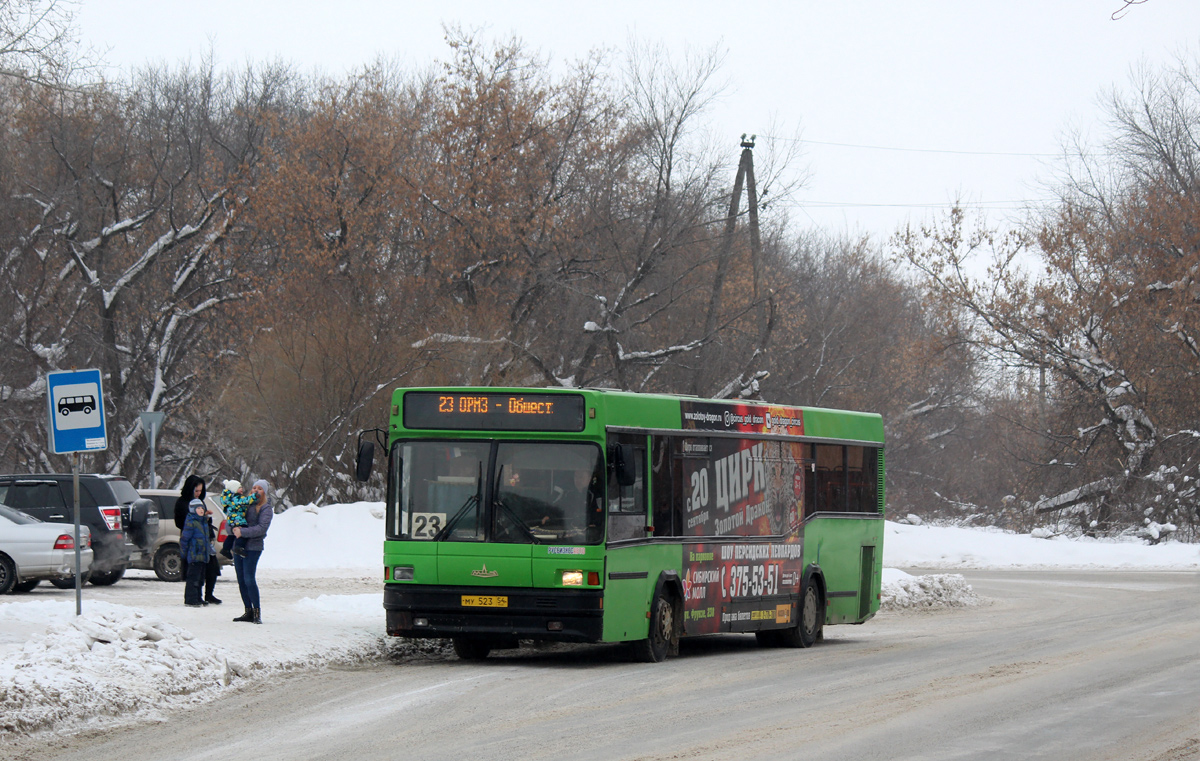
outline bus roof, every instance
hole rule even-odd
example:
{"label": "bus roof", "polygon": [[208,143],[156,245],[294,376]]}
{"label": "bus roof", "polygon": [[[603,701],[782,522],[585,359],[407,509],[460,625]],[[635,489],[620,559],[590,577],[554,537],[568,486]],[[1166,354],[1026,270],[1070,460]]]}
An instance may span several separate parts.
{"label": "bus roof", "polygon": [[883,421],[879,414],[844,410],[772,404],[758,401],[705,399],[697,397],[590,388],[470,387],[400,387],[393,391],[392,432],[403,429],[403,396],[409,392],[441,393],[457,395],[503,394],[517,396],[550,395],[581,395],[589,412],[589,429],[592,419],[607,427],[694,431],[701,433],[748,433],[822,439],[884,443]]}

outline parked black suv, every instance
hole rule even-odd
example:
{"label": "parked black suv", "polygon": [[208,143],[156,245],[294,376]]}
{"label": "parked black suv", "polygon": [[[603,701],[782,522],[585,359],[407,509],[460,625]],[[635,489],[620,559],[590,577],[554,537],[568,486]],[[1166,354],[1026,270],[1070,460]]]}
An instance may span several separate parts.
{"label": "parked black suv", "polygon": [[[153,550],[158,533],[159,517],[153,503],[140,497],[132,485],[123,477],[95,474],[79,474],[81,524],[90,528],[93,557],[89,580],[96,585],[111,585],[121,578],[132,560],[149,555]],[[0,475],[0,502],[47,522],[74,524],[74,494],[71,474],[38,474],[34,475]]]}

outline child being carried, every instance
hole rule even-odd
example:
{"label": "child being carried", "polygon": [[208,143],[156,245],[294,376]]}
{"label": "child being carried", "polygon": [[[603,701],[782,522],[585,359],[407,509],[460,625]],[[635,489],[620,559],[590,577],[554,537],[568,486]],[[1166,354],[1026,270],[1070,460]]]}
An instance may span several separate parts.
{"label": "child being carried", "polygon": [[255,495],[246,495],[240,482],[231,479],[223,482],[224,488],[221,495],[221,502],[226,514],[229,529],[229,533],[222,545],[221,554],[230,557],[230,545],[232,545],[232,555],[245,557],[245,547],[247,539],[233,536],[232,529],[236,527],[244,527],[248,525],[246,514],[247,507],[256,501]]}

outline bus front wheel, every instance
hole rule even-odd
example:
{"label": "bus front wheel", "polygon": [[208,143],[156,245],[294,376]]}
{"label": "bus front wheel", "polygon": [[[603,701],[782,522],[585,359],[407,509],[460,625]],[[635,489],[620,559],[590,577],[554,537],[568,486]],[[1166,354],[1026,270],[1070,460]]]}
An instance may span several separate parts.
{"label": "bus front wheel", "polygon": [[639,661],[657,663],[665,660],[670,652],[675,633],[675,609],[670,599],[660,593],[655,598],[651,613],[648,637],[635,643],[635,652]]}
{"label": "bus front wheel", "polygon": [[455,637],[453,640],[453,647],[454,651],[459,658],[463,660],[483,660],[487,658],[492,648],[485,642],[478,639],[463,637]]}
{"label": "bus front wheel", "polygon": [[778,631],[778,642],[786,647],[801,648],[811,647],[822,638],[824,618],[824,613],[820,596],[815,585],[809,581],[803,587],[796,626]]}

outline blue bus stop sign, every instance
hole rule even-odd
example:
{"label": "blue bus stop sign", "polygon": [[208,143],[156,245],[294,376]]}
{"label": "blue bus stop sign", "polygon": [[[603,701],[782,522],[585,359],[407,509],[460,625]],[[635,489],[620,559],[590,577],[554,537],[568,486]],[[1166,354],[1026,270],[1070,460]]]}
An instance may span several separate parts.
{"label": "blue bus stop sign", "polygon": [[100,371],[96,369],[56,372],[48,374],[49,427],[52,451],[56,454],[107,450],[107,443]]}

